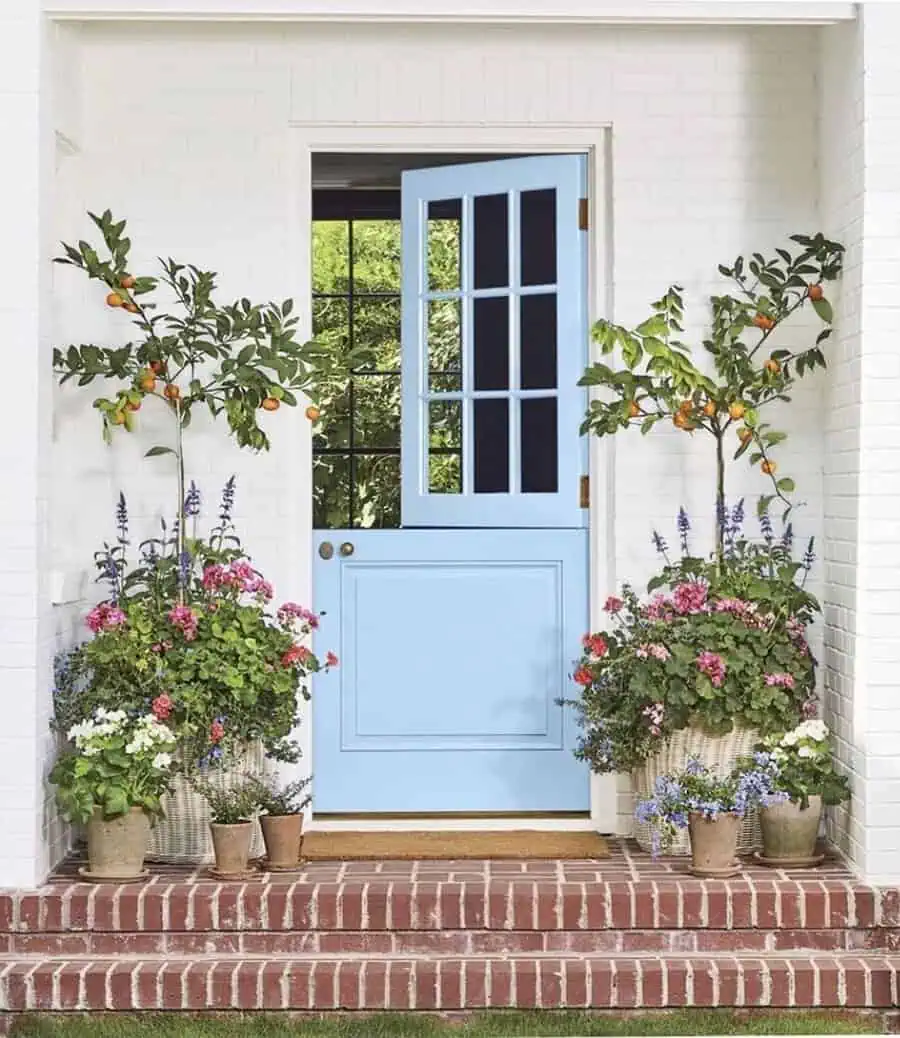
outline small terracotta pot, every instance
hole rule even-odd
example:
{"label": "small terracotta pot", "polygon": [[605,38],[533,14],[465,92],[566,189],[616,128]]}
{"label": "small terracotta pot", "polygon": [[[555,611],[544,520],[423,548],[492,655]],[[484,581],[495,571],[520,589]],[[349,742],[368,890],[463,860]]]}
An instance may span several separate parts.
{"label": "small terracotta pot", "polygon": [[691,871],[697,876],[722,877],[733,875],[740,871],[740,866],[736,859],[738,836],[742,819],[737,814],[729,813],[720,814],[713,820],[708,819],[698,812],[691,812],[689,816],[689,829],[692,859]]}
{"label": "small terracotta pot", "polygon": [[798,802],[789,800],[761,808],[760,813],[764,857],[770,861],[783,860],[799,861],[814,859],[823,806],[821,796],[810,796],[807,808],[803,809]]}
{"label": "small terracotta pot", "polygon": [[223,875],[244,873],[248,871],[251,842],[253,831],[253,822],[247,821],[233,824],[210,823],[211,834],[215,855],[216,870]]}
{"label": "small terracotta pot", "polygon": [[92,878],[128,879],[142,875],[150,831],[150,818],[141,807],[132,807],[127,814],[104,820],[102,808],[95,807],[93,816],[87,824],[87,843],[89,867]]}
{"label": "small terracotta pot", "polygon": [[265,844],[268,864],[276,868],[289,868],[298,864],[301,850],[303,825],[303,815],[299,813],[284,815],[261,815],[260,822]]}

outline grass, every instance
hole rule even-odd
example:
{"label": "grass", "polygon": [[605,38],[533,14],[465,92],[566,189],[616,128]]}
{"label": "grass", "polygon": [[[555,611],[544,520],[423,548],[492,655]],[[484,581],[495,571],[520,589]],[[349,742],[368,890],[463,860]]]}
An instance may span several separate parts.
{"label": "grass", "polygon": [[524,1038],[528,1036],[551,1038],[606,1036],[613,1038],[668,1036],[885,1034],[885,1018],[878,1014],[839,1012],[747,1012],[687,1010],[623,1016],[574,1012],[497,1012],[477,1014],[454,1020],[430,1014],[333,1015],[308,1019],[277,1015],[254,1015],[223,1017],[192,1017],[179,1014],[61,1016],[27,1017],[13,1023],[9,1038]]}

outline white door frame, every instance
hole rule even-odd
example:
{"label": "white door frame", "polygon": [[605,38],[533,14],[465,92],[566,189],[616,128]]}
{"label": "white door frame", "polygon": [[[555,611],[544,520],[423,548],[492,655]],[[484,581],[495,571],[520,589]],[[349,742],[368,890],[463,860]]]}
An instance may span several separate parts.
{"label": "white door frame", "polygon": [[[489,125],[482,123],[443,123],[439,126],[385,121],[381,123],[352,123],[290,122],[290,165],[292,272],[307,334],[311,334],[311,266],[309,250],[312,188],[311,164],[314,152],[373,152],[478,154],[553,153],[583,152],[588,155],[588,187],[590,215],[588,269],[588,322],[612,315],[610,124],[508,123]],[[595,631],[603,625],[602,603],[615,581],[615,567],[612,441],[591,437],[589,447],[590,500],[589,517],[589,578],[590,624]],[[610,834],[617,832],[617,777],[590,775],[590,818],[581,819],[553,818],[529,820],[529,828],[554,829],[587,829]],[[311,814],[310,827],[322,830],[355,829],[422,829],[422,820],[316,820]],[[473,820],[427,820],[429,829],[521,829],[522,819]],[[311,730],[313,703],[305,710],[304,755],[314,775],[315,763],[311,756]]]}

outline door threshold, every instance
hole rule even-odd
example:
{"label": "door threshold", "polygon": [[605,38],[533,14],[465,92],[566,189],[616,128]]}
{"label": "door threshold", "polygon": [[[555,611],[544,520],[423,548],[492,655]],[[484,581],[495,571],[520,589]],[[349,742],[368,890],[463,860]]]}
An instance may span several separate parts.
{"label": "door threshold", "polygon": [[594,831],[596,827],[589,812],[572,812],[548,814],[535,812],[510,814],[477,813],[469,814],[457,813],[405,814],[358,814],[312,813],[307,829],[322,831],[359,831],[363,832],[396,831],[503,831],[529,830],[558,831]]}

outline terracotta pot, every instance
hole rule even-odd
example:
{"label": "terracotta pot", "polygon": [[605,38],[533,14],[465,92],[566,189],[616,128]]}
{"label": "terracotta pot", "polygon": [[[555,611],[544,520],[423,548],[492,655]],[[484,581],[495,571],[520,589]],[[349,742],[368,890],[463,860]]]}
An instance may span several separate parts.
{"label": "terracotta pot", "polygon": [[299,813],[284,815],[261,815],[260,822],[266,849],[267,863],[275,868],[287,868],[298,865],[302,841],[303,815]]}
{"label": "terracotta pot", "polygon": [[133,806],[127,814],[104,820],[102,808],[95,806],[93,818],[87,823],[87,848],[91,876],[98,878],[104,877],[125,879],[142,875],[150,832],[150,818],[142,808]]}
{"label": "terracotta pot", "polygon": [[810,796],[807,808],[802,809],[799,803],[791,800],[765,807],[760,810],[764,858],[771,860],[798,860],[813,859],[815,853],[823,806],[821,796]]}
{"label": "terracotta pot", "polygon": [[738,836],[742,819],[737,814],[727,813],[720,814],[713,820],[708,819],[698,812],[691,812],[689,816],[689,830],[692,860],[691,871],[698,876],[722,877],[736,874],[741,868],[736,859]]}
{"label": "terracotta pot", "polygon": [[210,823],[210,827],[215,856],[215,866],[217,871],[223,874],[240,874],[248,872],[251,843],[254,827],[253,822],[248,821],[232,824]]}

